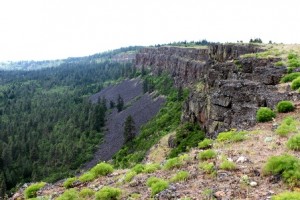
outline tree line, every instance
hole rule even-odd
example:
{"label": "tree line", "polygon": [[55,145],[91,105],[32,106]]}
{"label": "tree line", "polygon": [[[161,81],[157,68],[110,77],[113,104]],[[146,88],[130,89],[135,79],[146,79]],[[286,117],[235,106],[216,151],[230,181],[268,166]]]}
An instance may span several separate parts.
{"label": "tree line", "polygon": [[34,71],[0,71],[0,199],[6,193],[14,188],[17,184],[27,182],[45,180],[49,182],[57,180],[73,173],[85,162],[91,159],[94,151],[102,139],[102,128],[105,124],[106,100],[101,98],[96,104],[92,104],[89,100],[89,96],[99,91],[108,84],[113,84],[116,80],[128,77],[132,77],[136,75],[137,71],[130,63],[117,63],[108,61],[99,63],[98,62],[85,62],[63,63],[60,67],[43,69]]}

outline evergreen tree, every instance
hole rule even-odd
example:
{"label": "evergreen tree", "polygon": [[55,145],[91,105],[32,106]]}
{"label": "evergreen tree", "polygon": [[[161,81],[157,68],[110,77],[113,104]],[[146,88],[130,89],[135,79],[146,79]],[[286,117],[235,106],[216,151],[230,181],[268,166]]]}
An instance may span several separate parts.
{"label": "evergreen tree", "polygon": [[4,197],[6,193],[6,184],[4,174],[2,171],[0,174],[0,199],[4,199]]}
{"label": "evergreen tree", "polygon": [[178,101],[184,100],[183,99],[183,89],[181,85],[178,89],[178,92],[177,97]]}
{"label": "evergreen tree", "polygon": [[131,141],[135,136],[135,124],[133,119],[131,115],[129,115],[126,119],[124,125],[124,135],[125,143]]}
{"label": "evergreen tree", "polygon": [[110,107],[111,109],[115,107],[115,102],[111,100],[110,101]]}
{"label": "evergreen tree", "polygon": [[124,105],[124,101],[122,97],[121,97],[119,93],[118,97],[117,102],[116,108],[117,107],[118,112],[121,112],[123,109]]}
{"label": "evergreen tree", "polygon": [[148,92],[149,88],[149,86],[148,79],[145,79],[143,83],[143,92],[146,93]]}

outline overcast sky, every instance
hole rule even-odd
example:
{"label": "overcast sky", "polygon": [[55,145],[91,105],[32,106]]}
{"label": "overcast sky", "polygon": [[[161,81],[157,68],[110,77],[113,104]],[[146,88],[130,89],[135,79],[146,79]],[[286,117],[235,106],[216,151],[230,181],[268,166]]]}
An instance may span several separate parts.
{"label": "overcast sky", "polygon": [[240,40],[247,41],[251,38],[259,37],[265,42],[270,41],[288,43],[300,43],[300,2],[295,0],[199,0],[0,0],[0,60],[36,60],[62,58],[89,55],[103,51],[131,45],[149,45],[186,40],[197,40],[206,39],[210,41],[233,42]]}

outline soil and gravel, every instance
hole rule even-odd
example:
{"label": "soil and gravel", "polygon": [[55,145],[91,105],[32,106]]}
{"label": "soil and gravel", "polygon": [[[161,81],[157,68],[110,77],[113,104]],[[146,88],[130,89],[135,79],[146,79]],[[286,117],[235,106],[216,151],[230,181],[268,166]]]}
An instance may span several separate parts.
{"label": "soil and gravel", "polygon": [[89,162],[84,165],[83,169],[88,169],[92,167],[101,161],[105,161],[110,160],[115,153],[121,148],[124,142],[123,131],[124,133],[124,123],[128,115],[132,115],[134,121],[136,130],[136,134],[138,134],[140,130],[140,127],[156,115],[161,107],[165,101],[165,98],[161,96],[155,97],[154,98],[155,94],[143,93],[142,83],[142,79],[133,79],[129,80],[125,80],[120,83],[116,85],[110,86],[104,89],[95,95],[91,96],[91,101],[95,103],[100,98],[106,97],[108,105],[110,101],[116,102],[119,94],[123,98],[125,107],[126,108],[119,113],[116,108],[110,110],[106,121],[106,125],[104,129],[104,141],[100,144],[99,148],[94,155],[94,158]]}

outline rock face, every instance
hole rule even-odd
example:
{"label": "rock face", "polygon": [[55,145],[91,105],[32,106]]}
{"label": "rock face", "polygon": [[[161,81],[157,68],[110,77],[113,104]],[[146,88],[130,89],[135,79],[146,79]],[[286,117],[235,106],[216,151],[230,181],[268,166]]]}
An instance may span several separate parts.
{"label": "rock face", "polygon": [[276,86],[279,82],[281,77],[286,73],[286,67],[275,67],[274,63],[280,59],[274,58],[265,59],[249,58],[241,58],[240,55],[259,52],[263,50],[251,45],[218,45],[210,45],[207,49],[184,48],[172,47],[148,48],[142,49],[136,56],[136,67],[150,67],[154,73],[159,73],[163,71],[169,72],[174,79],[176,86],[187,86],[191,88],[191,93],[183,108],[182,120],[187,121],[198,122],[210,137],[214,137],[220,132],[233,128],[242,129],[250,127],[256,124],[256,112],[258,108],[264,106],[272,108],[281,100],[295,99],[299,98],[297,94],[292,94],[287,92],[279,93]]}

